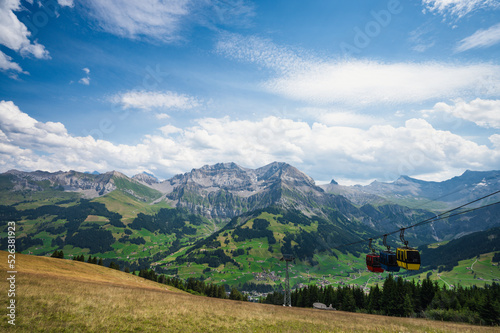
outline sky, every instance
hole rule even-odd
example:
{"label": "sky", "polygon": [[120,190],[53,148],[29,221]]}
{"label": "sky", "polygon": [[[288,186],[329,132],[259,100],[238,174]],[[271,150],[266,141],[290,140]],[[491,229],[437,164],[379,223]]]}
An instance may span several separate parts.
{"label": "sky", "polygon": [[271,1],[229,0],[46,0],[0,0],[0,172],[16,169],[27,171],[120,171],[130,176],[142,172],[151,173],[162,179],[218,162],[234,162],[243,167],[254,169],[275,161],[290,163],[320,184],[334,180],[344,185],[367,184],[374,180],[390,182],[403,175],[430,181],[441,181],[461,174],[466,170],[500,170],[500,0],[396,0],[372,1],[279,0]]}

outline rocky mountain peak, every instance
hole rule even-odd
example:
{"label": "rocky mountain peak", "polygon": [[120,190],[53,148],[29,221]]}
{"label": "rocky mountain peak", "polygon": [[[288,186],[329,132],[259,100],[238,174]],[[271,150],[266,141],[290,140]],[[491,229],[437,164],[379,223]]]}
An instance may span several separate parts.
{"label": "rocky mountain peak", "polygon": [[274,162],[260,169],[264,170],[257,169],[256,172],[265,172],[258,179],[268,182],[275,182],[280,181],[283,185],[296,186],[303,186],[316,187],[314,180],[310,177],[289,164],[281,162]]}
{"label": "rocky mountain peak", "polygon": [[252,183],[252,175],[250,171],[241,167],[234,163],[220,163],[213,165],[206,165],[198,169],[193,169],[189,172],[182,175],[177,175],[168,181],[175,187],[178,186],[188,186],[203,189],[210,192],[216,191],[222,189],[237,191],[245,189]]}
{"label": "rocky mountain peak", "polygon": [[126,175],[120,172],[114,170],[110,172],[106,172],[105,174],[109,174],[112,177],[125,178],[129,178]]}
{"label": "rocky mountain peak", "polygon": [[[226,170],[230,170],[237,169],[242,170],[243,168],[233,162],[230,162],[226,163],[217,163],[214,165],[205,165],[199,169],[204,170],[213,170],[217,171]],[[192,169],[195,170],[197,169]]]}
{"label": "rocky mountain peak", "polygon": [[[315,185],[314,180],[289,164],[282,162],[274,162],[256,169],[248,169],[232,163],[220,163],[213,165],[206,165],[198,169],[194,169],[187,173],[178,175],[163,183],[168,183],[170,190],[166,195],[169,200],[175,201],[177,205],[188,207],[193,211],[203,211],[205,215],[213,217],[221,217],[226,218],[236,216],[247,210],[266,207],[270,205],[302,201],[309,195],[323,195],[324,191]],[[282,198],[285,191],[287,198]]]}
{"label": "rocky mountain peak", "polygon": [[287,164],[283,162],[273,162],[265,166],[259,168],[255,170],[255,172],[259,180],[266,180],[270,178],[283,168]]}
{"label": "rocky mountain peak", "polygon": [[153,175],[146,172],[144,172],[135,175],[131,178],[142,183],[149,185],[151,185],[159,183],[159,180]]}

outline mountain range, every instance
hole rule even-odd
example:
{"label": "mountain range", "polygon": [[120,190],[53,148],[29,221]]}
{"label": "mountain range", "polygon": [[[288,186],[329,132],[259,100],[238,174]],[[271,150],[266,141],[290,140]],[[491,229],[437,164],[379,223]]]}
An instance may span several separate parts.
{"label": "mountain range", "polygon": [[[113,258],[131,267],[151,267],[175,274],[193,274],[220,281],[228,279],[224,272],[230,270],[246,282],[257,281],[256,272],[273,268],[280,253],[292,253],[304,267],[330,273],[321,262],[333,257],[358,256],[367,249],[364,244],[342,248],[338,246],[394,231],[433,217],[447,209],[461,205],[500,189],[500,171],[467,171],[460,176],[441,182],[429,182],[403,176],[391,183],[374,182],[368,185],[342,186],[333,181],[329,184],[317,186],[312,178],[287,163],[275,162],[256,169],[244,168],[234,163],[222,163],[204,166],[162,181],[153,175],[144,173],[129,177],[116,171],[99,174],[73,171],[52,173],[42,171],[26,172],[11,170],[0,175],[0,232],[6,233],[6,220],[17,220],[22,231],[18,236],[19,250],[36,254],[47,254],[56,249],[63,249],[70,255],[89,253],[105,258]],[[415,247],[438,241],[455,239],[464,235],[500,226],[500,204],[409,230],[405,238]],[[498,201],[498,196],[493,196],[479,205]],[[393,237],[388,240],[394,245],[400,241]]]}
{"label": "mountain range", "polygon": [[322,188],[326,191],[330,193],[343,195],[354,203],[360,205],[367,203],[372,203],[388,201],[422,206],[429,205],[436,208],[439,205],[444,208],[449,208],[461,205],[500,189],[500,171],[473,171],[467,170],[463,174],[441,182],[419,180],[406,176],[402,176],[394,182],[387,183],[375,181],[368,185],[342,186],[333,181],[329,184],[323,185]]}

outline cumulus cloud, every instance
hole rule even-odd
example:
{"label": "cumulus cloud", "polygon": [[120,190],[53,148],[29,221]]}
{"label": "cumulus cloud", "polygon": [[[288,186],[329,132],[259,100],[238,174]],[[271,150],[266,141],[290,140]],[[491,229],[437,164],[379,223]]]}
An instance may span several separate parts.
{"label": "cumulus cloud", "polygon": [[491,141],[493,145],[496,149],[500,149],[500,136],[499,134],[495,134],[489,137],[490,143]]}
{"label": "cumulus cloud", "polygon": [[496,44],[500,42],[500,23],[485,30],[479,30],[470,36],[466,37],[459,42],[455,49],[456,52],[463,52],[470,49],[477,48],[484,48],[489,47]]}
{"label": "cumulus cloud", "polygon": [[156,116],[155,117],[160,120],[167,119],[171,117],[168,114],[164,113],[158,113],[154,115]]}
{"label": "cumulus cloud", "polygon": [[73,169],[107,171],[115,169],[130,175],[145,170],[150,170],[160,177],[165,178],[203,165],[226,161],[233,161],[245,167],[259,167],[276,160],[291,163],[317,180],[328,180],[334,177],[340,178],[393,180],[403,173],[435,180],[439,177],[455,175],[467,169],[492,169],[498,167],[500,160],[500,138],[494,135],[490,137],[493,148],[478,144],[450,132],[437,130],[423,119],[410,119],[403,126],[375,125],[366,129],[297,121],[270,116],[253,121],[245,120],[233,120],[229,117],[198,119],[193,127],[183,128],[167,125],[160,128],[157,134],[144,136],[137,145],[114,144],[108,141],[70,135],[62,123],[38,121],[20,110],[13,102],[1,101],[0,106],[0,168],[4,171],[13,168],[28,170],[42,169],[51,171]]}
{"label": "cumulus cloud", "polygon": [[307,55],[302,51],[295,52],[287,48],[277,46],[271,41],[254,37],[247,38],[232,34],[223,36],[217,45],[217,50],[220,54],[233,59],[257,64],[273,71],[272,77],[262,84],[263,88],[272,93],[292,99],[318,104],[344,103],[348,105],[362,106],[372,103],[382,103],[393,104],[423,101],[440,98],[451,98],[476,93],[478,88],[488,80],[488,93],[498,95],[500,92],[500,66],[488,63],[466,64],[452,64],[436,62],[409,63],[389,63],[365,60],[340,60],[320,59]]}
{"label": "cumulus cloud", "polygon": [[434,109],[424,111],[424,114],[439,112],[449,113],[455,117],[473,122],[477,125],[482,127],[500,129],[500,100],[485,100],[477,98],[469,102],[467,102],[461,99],[455,99],[453,106],[443,102],[435,104]]}
{"label": "cumulus cloud", "polygon": [[422,0],[422,3],[425,9],[431,12],[437,13],[444,16],[451,16],[459,19],[472,12],[482,8],[500,8],[500,1],[496,0]]}
{"label": "cumulus cloud", "polygon": [[90,70],[88,68],[84,68],[82,69],[86,74],[86,76],[82,78],[78,81],[79,83],[85,85],[89,85],[90,83]]}
{"label": "cumulus cloud", "polygon": [[72,0],[57,0],[58,4],[62,7],[74,7],[74,1]]}
{"label": "cumulus cloud", "polygon": [[[158,109],[176,109],[183,110],[190,109],[200,106],[200,101],[196,98],[191,96],[170,91],[142,91],[134,90],[114,95],[110,98],[113,103],[120,104],[124,109],[133,108],[145,110]],[[159,118],[165,118],[165,114],[159,114]]]}
{"label": "cumulus cloud", "polygon": [[[30,56],[41,59],[50,59],[49,53],[43,45],[39,44],[36,40],[32,42],[29,39],[31,33],[24,24],[20,22],[14,12],[22,9],[20,0],[12,0],[8,1],[0,1],[0,44],[18,53],[23,57]],[[1,52],[0,53],[0,70],[17,72],[26,74],[18,64],[12,61],[11,57],[8,56]]]}

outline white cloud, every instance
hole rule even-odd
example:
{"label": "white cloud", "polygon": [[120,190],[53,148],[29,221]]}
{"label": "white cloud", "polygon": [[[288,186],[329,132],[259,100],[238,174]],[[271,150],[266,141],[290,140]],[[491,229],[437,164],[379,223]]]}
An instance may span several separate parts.
{"label": "white cloud", "polygon": [[[43,45],[39,44],[36,40],[32,42],[28,39],[31,35],[26,26],[20,22],[14,12],[22,9],[20,0],[10,0],[6,1],[0,1],[0,44],[20,54],[24,57],[29,56],[33,56],[40,59],[50,59],[49,53]],[[11,61],[12,59],[0,51],[0,69],[4,71],[11,71],[19,73],[27,74],[27,72],[23,71],[19,64]]]}
{"label": "white cloud", "polygon": [[86,76],[82,78],[78,81],[79,83],[85,85],[89,85],[90,83],[90,70],[88,68],[84,68],[82,69],[86,74]]}
{"label": "white cloud", "polygon": [[180,20],[189,14],[189,0],[145,0],[141,1],[131,0],[110,0],[106,1],[96,0],[91,0],[85,3],[89,10],[90,15],[96,19],[99,25],[103,30],[123,37],[135,39],[135,38],[146,37],[167,42],[170,42],[178,39],[178,31],[180,28]]}
{"label": "white cloud", "polygon": [[409,40],[412,45],[413,43],[412,50],[418,52],[424,52],[435,45],[435,38],[430,34],[434,31],[429,22],[427,22],[422,25],[416,29],[410,32],[409,36]]}
{"label": "white cloud", "polygon": [[472,12],[479,9],[484,8],[496,8],[500,7],[500,1],[496,0],[422,0],[422,4],[424,5],[425,9],[431,12],[435,12],[446,17],[448,14],[459,19]]}
{"label": "white cloud", "polygon": [[500,135],[498,134],[494,134],[489,137],[490,142],[492,142],[493,146],[498,150],[500,150]]}
{"label": "white cloud", "polygon": [[0,168],[4,171],[13,168],[28,170],[96,170],[101,171],[118,170],[130,175],[146,170],[153,170],[160,178],[167,178],[177,173],[185,172],[195,167],[225,161],[233,161],[245,167],[259,167],[276,160],[290,163],[320,181],[335,178],[394,180],[401,174],[418,175],[424,179],[443,180],[435,178],[459,174],[466,169],[495,169],[500,165],[500,137],[495,135],[489,137],[495,148],[480,145],[450,132],[437,130],[423,119],[410,119],[402,126],[375,125],[365,129],[305,122],[273,117],[268,117],[254,121],[242,120],[233,120],[228,117],[198,119],[195,126],[182,129],[171,125],[161,127],[157,135],[145,135],[137,145],[114,144],[108,141],[70,135],[62,123],[40,122],[21,111],[14,103],[2,101],[0,105]]}
{"label": "white cloud", "polygon": [[166,136],[167,136],[171,134],[181,133],[182,131],[183,130],[172,125],[167,125],[162,127],[161,126],[160,131]]}
{"label": "white cloud", "polygon": [[82,3],[88,10],[89,15],[94,18],[101,29],[110,33],[127,38],[136,39],[142,38],[169,43],[182,39],[183,30],[193,24],[205,26],[216,29],[220,26],[248,26],[251,20],[255,15],[255,6],[251,0],[205,0],[201,1],[185,0],[109,0],[105,1],[97,0],[90,0]]}
{"label": "white cloud", "polygon": [[232,59],[254,63],[273,69],[279,72],[286,72],[303,67],[308,67],[308,62],[301,57],[296,53],[301,53],[304,51],[294,52],[285,47],[281,47],[275,44],[270,40],[252,36],[246,37],[236,34],[224,33],[221,37],[216,46],[217,52]]}
{"label": "white cloud", "polygon": [[493,26],[486,30],[478,30],[473,34],[461,40],[458,44],[455,49],[456,52],[462,52],[470,49],[477,48],[484,48],[489,47],[496,44],[500,42],[500,23]]}
{"label": "white cloud", "polygon": [[72,0],[57,0],[58,4],[62,7],[74,7],[74,1]]}
{"label": "white cloud", "polygon": [[207,12],[208,20],[217,24],[240,26],[246,26],[250,23],[250,19],[255,16],[255,6],[252,1],[246,0],[234,0],[230,1],[224,0],[213,0],[207,1],[209,10]]}
{"label": "white cloud", "polygon": [[27,72],[23,71],[19,64],[16,63],[11,61],[13,59],[12,58],[8,56],[1,51],[0,52],[0,70],[5,71],[13,71],[15,72],[27,74]]}
{"label": "white cloud", "polygon": [[413,63],[388,63],[364,60],[323,60],[306,55],[301,57],[302,51],[294,52],[286,48],[277,46],[271,41],[254,37],[247,38],[236,35],[224,35],[216,46],[219,53],[232,59],[254,63],[274,71],[273,77],[263,83],[263,88],[272,93],[292,99],[318,104],[344,103],[348,105],[364,106],[373,103],[394,104],[412,102],[419,102],[440,98],[452,98],[476,93],[479,86],[488,80],[488,94],[500,94],[500,66],[488,63],[466,64],[452,64],[435,62]]}
{"label": "white cloud", "polygon": [[159,109],[179,109],[183,110],[190,109],[200,106],[200,101],[196,98],[184,94],[180,94],[170,91],[156,92],[158,91],[138,91],[134,90],[112,96],[111,101],[122,106],[124,108],[135,108],[144,110]]}
{"label": "white cloud", "polygon": [[500,100],[485,100],[477,98],[469,102],[466,102],[461,99],[454,100],[454,105],[449,105],[443,102],[437,103],[432,110],[428,110],[424,111],[424,114],[439,112],[444,112],[452,115],[455,117],[473,122],[479,126],[487,128],[491,128],[500,129]]}
{"label": "white cloud", "polygon": [[360,128],[367,128],[377,124],[387,122],[386,120],[375,116],[365,114],[361,114],[351,111],[346,110],[328,109],[313,107],[307,107],[303,108],[299,108],[298,111],[301,115],[308,116],[323,124],[331,126],[348,126]]}
{"label": "white cloud", "polygon": [[171,117],[168,114],[164,113],[158,113],[154,115],[156,116],[155,117],[160,120],[165,119],[167,119]]}
{"label": "white cloud", "polygon": [[90,83],[90,78],[88,77],[83,77],[85,78],[81,78],[78,82],[84,85],[89,85]]}

